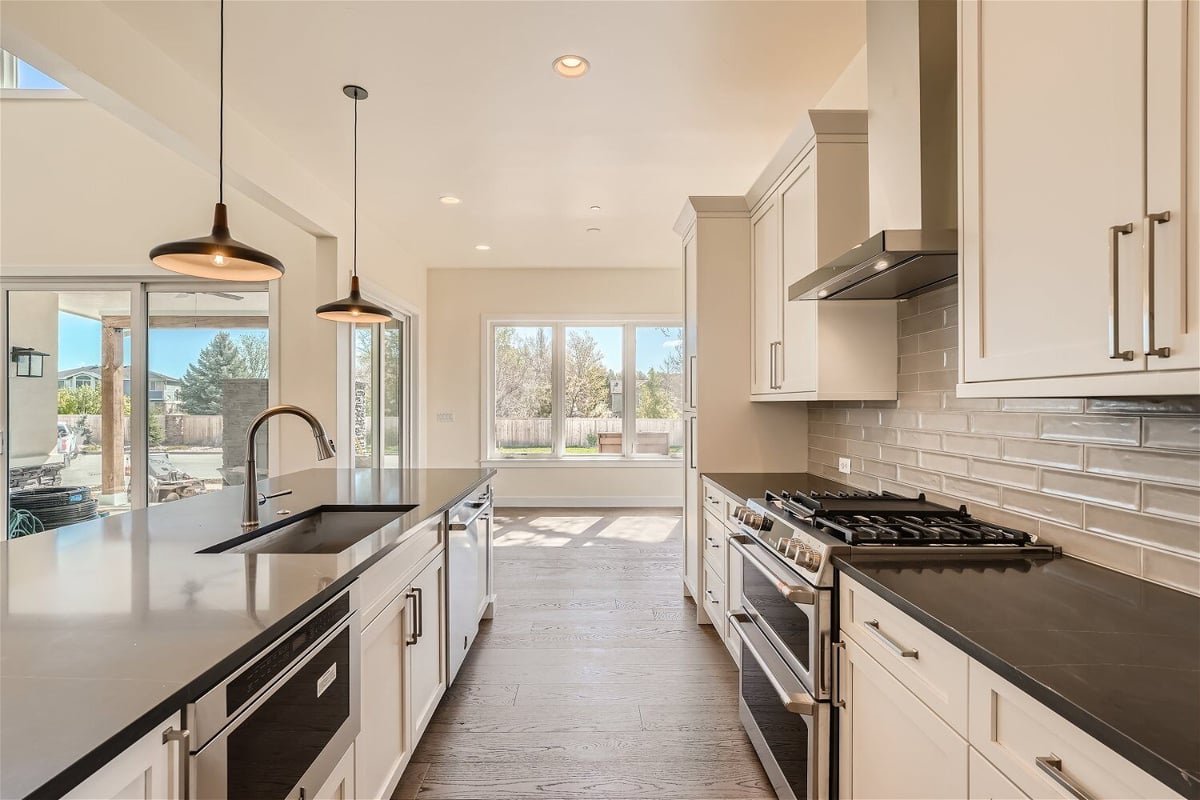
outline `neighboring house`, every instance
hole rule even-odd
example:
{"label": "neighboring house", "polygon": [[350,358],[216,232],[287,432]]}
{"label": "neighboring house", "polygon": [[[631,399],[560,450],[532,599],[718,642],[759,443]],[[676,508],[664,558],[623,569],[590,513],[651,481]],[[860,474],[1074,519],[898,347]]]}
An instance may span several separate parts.
{"label": "neighboring house", "polygon": [[[148,376],[148,397],[152,410],[167,413],[176,413],[180,402],[179,393],[181,383],[180,379],[150,370]],[[58,388],[76,389],[85,386],[99,388],[101,379],[99,365],[88,365],[58,371]],[[123,369],[124,379],[123,392],[128,395],[131,390],[128,365]]]}

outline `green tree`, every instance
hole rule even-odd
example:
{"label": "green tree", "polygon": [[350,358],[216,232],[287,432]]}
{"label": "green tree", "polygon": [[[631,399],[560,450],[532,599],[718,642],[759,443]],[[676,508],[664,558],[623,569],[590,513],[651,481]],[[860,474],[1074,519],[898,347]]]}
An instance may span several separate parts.
{"label": "green tree", "polygon": [[246,377],[246,365],[239,347],[227,331],[219,331],[201,351],[195,361],[189,365],[181,379],[180,392],[181,404],[186,414],[215,414],[220,413],[222,384],[225,379]]}
{"label": "green tree", "polygon": [[244,374],[238,377],[257,378],[269,378],[269,351],[268,338],[265,332],[254,332],[240,335],[237,340],[238,350],[244,364]]}
{"label": "green tree", "polygon": [[505,326],[495,328],[495,367],[496,417],[502,418],[524,419],[549,417],[551,413],[552,394],[551,371],[551,336],[548,327],[518,328]]}
{"label": "green tree", "polygon": [[159,414],[151,413],[148,419],[148,442],[151,447],[157,447],[162,445],[165,439],[165,429],[163,415]]}
{"label": "green tree", "polygon": [[588,331],[572,330],[568,332],[567,343],[565,386],[565,413],[567,417],[594,418],[613,416],[610,400],[609,381],[609,370],[605,367],[603,354],[596,340]]}
{"label": "green tree", "polygon": [[637,417],[641,419],[672,419],[679,416],[679,409],[669,389],[667,376],[652,367],[638,388],[637,405]]}
{"label": "green tree", "polygon": [[57,397],[58,415],[74,415],[101,414],[101,399],[99,390],[96,386],[83,385],[73,388],[59,388]]}

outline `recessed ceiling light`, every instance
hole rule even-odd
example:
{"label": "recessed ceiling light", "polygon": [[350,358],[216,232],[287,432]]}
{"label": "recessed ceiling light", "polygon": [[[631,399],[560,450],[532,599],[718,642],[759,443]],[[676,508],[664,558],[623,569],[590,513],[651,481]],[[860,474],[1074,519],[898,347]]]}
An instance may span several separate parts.
{"label": "recessed ceiling light", "polygon": [[475,249],[479,251],[487,251],[491,249],[491,246],[486,244],[475,244]]}
{"label": "recessed ceiling light", "polygon": [[577,78],[583,76],[589,69],[590,65],[586,58],[577,55],[568,54],[560,56],[553,61],[553,70],[560,75],[567,78]]}
{"label": "recessed ceiling light", "polygon": [[886,259],[881,259],[874,264],[874,268],[877,272],[888,268],[890,262]]}
{"label": "recessed ceiling light", "polygon": [[461,203],[463,201],[461,199],[455,196],[451,195],[444,195],[439,198],[441,203],[447,205],[456,205]]}
{"label": "recessed ceiling light", "polygon": [[592,212],[600,212],[602,208],[598,205],[593,205],[589,207]]}
{"label": "recessed ceiling light", "polygon": [[829,292],[826,290],[820,290],[817,294],[818,298],[823,298],[828,296]]}
{"label": "recessed ceiling light", "polygon": [[586,229],[588,233],[597,233],[601,232],[601,229],[597,227],[590,227]]}

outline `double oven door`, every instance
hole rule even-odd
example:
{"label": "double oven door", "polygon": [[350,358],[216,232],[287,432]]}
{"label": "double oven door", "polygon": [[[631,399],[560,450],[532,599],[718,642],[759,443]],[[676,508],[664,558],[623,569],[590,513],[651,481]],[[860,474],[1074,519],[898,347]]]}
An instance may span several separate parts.
{"label": "double oven door", "polygon": [[747,731],[780,799],[808,800],[830,797],[831,647],[832,591],[809,585],[755,537],[748,535],[735,538],[734,545],[743,555],[743,611],[730,616],[730,624],[741,640],[740,714]]}

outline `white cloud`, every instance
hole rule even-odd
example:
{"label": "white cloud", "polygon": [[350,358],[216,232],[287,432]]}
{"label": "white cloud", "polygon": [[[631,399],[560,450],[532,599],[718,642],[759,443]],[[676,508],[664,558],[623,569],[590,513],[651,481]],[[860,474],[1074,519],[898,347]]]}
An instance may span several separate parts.
{"label": "white cloud", "polygon": [[663,342],[662,346],[665,348],[674,348],[680,346],[683,340],[677,339]]}

